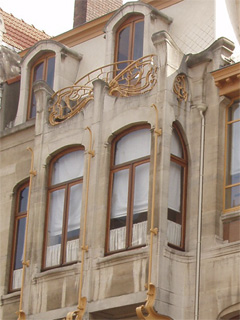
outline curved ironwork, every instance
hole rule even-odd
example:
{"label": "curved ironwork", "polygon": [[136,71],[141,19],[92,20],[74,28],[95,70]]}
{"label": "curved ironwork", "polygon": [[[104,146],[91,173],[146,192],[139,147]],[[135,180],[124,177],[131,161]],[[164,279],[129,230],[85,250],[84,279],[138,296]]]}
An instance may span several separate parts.
{"label": "curved ironwork", "polygon": [[157,81],[157,67],[154,61],[154,55],[149,55],[134,61],[124,61],[118,62],[101,67],[87,74],[72,85],[64,88],[56,92],[51,98],[49,112],[49,121],[51,125],[56,125],[72,117],[83,109],[88,102],[94,98],[93,89],[93,81],[100,79],[106,82],[109,88],[109,94],[111,95],[123,97],[133,96],[145,93],[151,90],[155,85]]}

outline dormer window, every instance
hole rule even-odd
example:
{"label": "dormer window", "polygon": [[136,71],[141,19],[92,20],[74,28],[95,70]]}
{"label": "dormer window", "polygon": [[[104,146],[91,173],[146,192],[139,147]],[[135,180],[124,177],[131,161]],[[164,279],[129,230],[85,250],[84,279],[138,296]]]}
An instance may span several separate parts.
{"label": "dormer window", "polygon": [[35,96],[33,90],[33,84],[35,81],[42,80],[46,81],[48,85],[52,88],[53,88],[54,77],[55,65],[55,56],[52,54],[47,54],[49,55],[45,55],[34,64],[31,70],[30,84],[29,93],[29,102],[27,118],[28,120],[36,117],[36,101]]}
{"label": "dormer window", "polygon": [[[137,15],[131,17],[122,24],[117,31],[116,36],[115,62],[119,61],[119,62],[123,61],[136,60],[143,56],[143,38],[144,24],[144,20],[142,15]],[[118,65],[118,69],[122,70],[128,65],[127,61],[126,63],[122,63]]]}

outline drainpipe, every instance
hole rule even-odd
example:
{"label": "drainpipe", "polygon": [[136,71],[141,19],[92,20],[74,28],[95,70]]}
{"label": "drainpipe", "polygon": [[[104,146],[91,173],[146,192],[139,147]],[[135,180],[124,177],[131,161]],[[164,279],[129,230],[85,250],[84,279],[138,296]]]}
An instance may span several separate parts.
{"label": "drainpipe", "polygon": [[205,116],[204,114],[207,109],[207,108],[206,104],[202,103],[198,105],[197,106],[198,111],[199,110],[201,118],[201,132],[200,153],[200,170],[199,189],[199,193],[198,200],[199,198],[198,215],[198,219],[197,240],[196,265],[195,291],[195,297],[194,316],[194,320],[198,320],[199,318],[199,304],[200,282],[200,278],[201,256],[201,247],[202,225],[202,204],[203,182],[203,178],[204,156],[204,150],[205,128]]}

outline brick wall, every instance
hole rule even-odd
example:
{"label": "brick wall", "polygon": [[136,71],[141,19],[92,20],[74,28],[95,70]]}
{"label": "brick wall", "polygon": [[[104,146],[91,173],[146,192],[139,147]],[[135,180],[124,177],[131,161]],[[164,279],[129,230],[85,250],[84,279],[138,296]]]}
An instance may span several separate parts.
{"label": "brick wall", "polygon": [[121,0],[88,0],[87,11],[86,21],[89,21],[94,19],[98,17],[108,13],[117,9],[121,6],[123,1]]}

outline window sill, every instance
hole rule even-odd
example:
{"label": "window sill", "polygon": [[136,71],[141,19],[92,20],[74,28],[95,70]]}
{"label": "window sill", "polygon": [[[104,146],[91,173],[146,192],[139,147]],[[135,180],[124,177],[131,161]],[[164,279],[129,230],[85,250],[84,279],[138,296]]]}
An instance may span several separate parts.
{"label": "window sill", "polygon": [[221,216],[221,218],[222,222],[226,222],[234,220],[240,218],[240,210],[238,209],[237,209],[234,211],[226,213],[222,213]]}
{"label": "window sill", "polygon": [[9,293],[5,295],[3,295],[1,296],[1,300],[0,305],[4,305],[11,304],[17,302],[19,302],[20,298],[20,291],[16,291],[16,292]]}
{"label": "window sill", "polygon": [[35,275],[32,281],[33,284],[44,282],[49,280],[58,279],[66,276],[73,275],[80,273],[80,262],[75,263],[70,265],[58,267],[47,270],[43,270],[42,272],[35,274]]}
{"label": "window sill", "polygon": [[140,259],[145,258],[147,258],[149,254],[149,250],[148,246],[143,246],[145,247],[142,247],[126,251],[118,252],[111,254],[108,255],[97,260],[96,264],[99,268],[103,267],[112,266],[116,264],[123,263]]}

